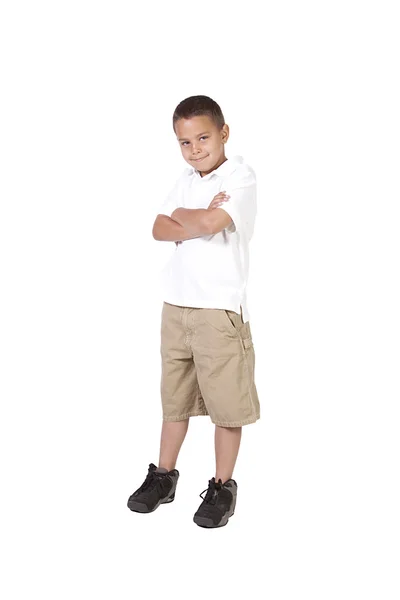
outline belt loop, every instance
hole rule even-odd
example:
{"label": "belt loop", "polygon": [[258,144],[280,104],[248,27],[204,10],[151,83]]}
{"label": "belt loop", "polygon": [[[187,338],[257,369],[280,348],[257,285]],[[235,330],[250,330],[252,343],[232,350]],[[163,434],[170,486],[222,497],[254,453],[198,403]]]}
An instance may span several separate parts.
{"label": "belt loop", "polygon": [[241,316],[242,324],[244,324],[243,315],[242,305],[240,305],[240,312]]}

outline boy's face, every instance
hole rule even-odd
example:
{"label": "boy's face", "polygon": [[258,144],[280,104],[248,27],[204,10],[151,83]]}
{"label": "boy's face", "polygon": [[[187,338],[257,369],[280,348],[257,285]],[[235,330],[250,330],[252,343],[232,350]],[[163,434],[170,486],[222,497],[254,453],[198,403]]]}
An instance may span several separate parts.
{"label": "boy's face", "polygon": [[209,116],[203,115],[185,119],[179,119],[175,124],[175,132],[181,149],[182,155],[186,162],[200,172],[201,176],[205,175],[213,171],[226,160],[224,149],[224,145],[228,139],[229,135],[229,127],[225,124],[220,131]]}

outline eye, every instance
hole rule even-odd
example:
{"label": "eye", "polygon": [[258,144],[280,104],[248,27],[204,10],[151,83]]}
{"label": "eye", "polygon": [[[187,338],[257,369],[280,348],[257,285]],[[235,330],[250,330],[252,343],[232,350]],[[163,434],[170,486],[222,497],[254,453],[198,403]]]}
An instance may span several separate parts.
{"label": "eye", "polygon": [[[201,140],[202,139],[208,139],[209,136],[201,136],[199,139]],[[184,146],[190,142],[185,141],[180,144],[183,146]]]}

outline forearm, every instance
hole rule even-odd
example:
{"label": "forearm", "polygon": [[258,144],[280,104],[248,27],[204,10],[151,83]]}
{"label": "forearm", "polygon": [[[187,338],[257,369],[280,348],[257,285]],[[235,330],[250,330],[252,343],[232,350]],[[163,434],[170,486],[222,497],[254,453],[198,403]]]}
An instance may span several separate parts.
{"label": "forearm", "polygon": [[186,227],[183,226],[171,218],[165,215],[158,215],[153,228],[153,237],[158,241],[183,241],[201,236],[203,234],[194,234],[189,232]]}
{"label": "forearm", "polygon": [[207,235],[210,233],[207,219],[208,213],[208,209],[187,209],[179,207],[172,213],[171,218],[185,228],[190,234],[203,235]]}

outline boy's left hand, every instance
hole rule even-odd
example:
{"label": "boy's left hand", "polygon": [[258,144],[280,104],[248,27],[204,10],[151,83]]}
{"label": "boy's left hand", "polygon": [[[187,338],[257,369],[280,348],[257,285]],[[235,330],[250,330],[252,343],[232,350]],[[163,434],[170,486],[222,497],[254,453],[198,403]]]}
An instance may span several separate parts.
{"label": "boy's left hand", "polygon": [[211,210],[220,207],[224,202],[228,201],[230,197],[226,192],[227,191],[222,191],[215,195],[209,206],[207,210]]}

